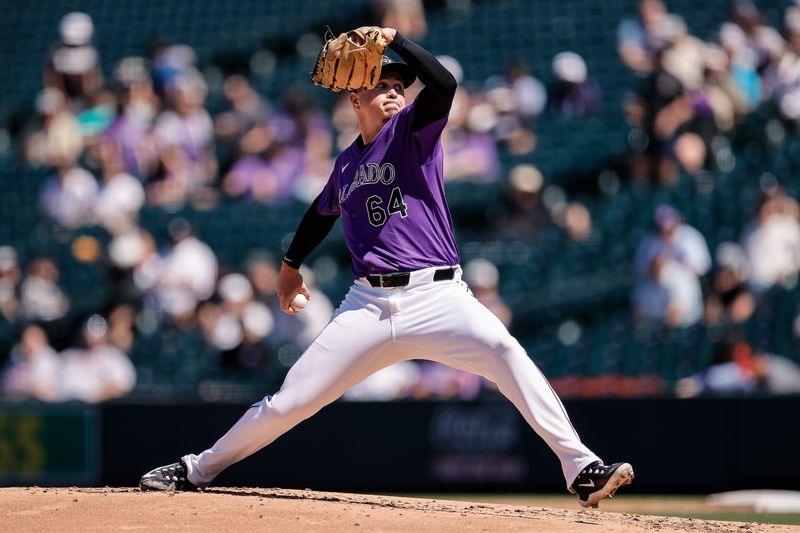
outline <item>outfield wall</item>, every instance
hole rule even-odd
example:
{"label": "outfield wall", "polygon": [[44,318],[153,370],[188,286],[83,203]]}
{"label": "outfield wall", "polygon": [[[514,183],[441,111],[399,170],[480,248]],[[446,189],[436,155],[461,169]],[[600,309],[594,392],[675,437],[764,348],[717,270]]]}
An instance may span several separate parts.
{"label": "outfield wall", "polygon": [[[217,479],[220,485],[271,486],[349,491],[510,491],[557,492],[564,489],[559,466],[555,458],[507,401],[464,402],[335,403],[252,457],[228,469]],[[608,462],[623,459],[634,464],[637,477],[632,491],[647,493],[696,493],[753,488],[798,489],[800,462],[795,457],[800,449],[800,397],[767,398],[668,400],[598,400],[565,402],[582,439]],[[0,485],[134,485],[143,472],[156,465],[175,461],[183,452],[197,452],[213,443],[242,413],[247,406],[211,404],[155,404],[110,403],[92,408],[78,404],[53,407],[40,404],[0,406]]]}

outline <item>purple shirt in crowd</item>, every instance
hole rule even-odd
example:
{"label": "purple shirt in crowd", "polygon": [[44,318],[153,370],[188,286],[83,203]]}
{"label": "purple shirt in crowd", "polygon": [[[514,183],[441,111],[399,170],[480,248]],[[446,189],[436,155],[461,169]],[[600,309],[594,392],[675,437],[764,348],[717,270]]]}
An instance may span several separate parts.
{"label": "purple shirt in crowd", "polygon": [[443,175],[443,154],[440,137],[447,121],[447,115],[415,132],[410,131],[415,105],[411,104],[390,119],[370,144],[362,148],[356,141],[338,156],[332,173],[322,193],[318,206],[319,213],[325,215],[341,215],[347,245],[353,260],[354,276],[412,271],[435,266],[451,266],[459,263],[459,254],[454,238],[452,221],[445,199]]}

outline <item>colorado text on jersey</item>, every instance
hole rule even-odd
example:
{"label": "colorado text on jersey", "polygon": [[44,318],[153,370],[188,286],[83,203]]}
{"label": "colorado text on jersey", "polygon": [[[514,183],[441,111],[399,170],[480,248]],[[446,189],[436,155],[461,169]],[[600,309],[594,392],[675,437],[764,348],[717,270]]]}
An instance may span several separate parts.
{"label": "colorado text on jersey", "polygon": [[394,183],[396,173],[395,168],[392,164],[387,162],[380,165],[376,163],[369,163],[360,165],[354,175],[353,181],[349,184],[341,187],[339,194],[339,203],[343,204],[354,190],[364,185],[380,183],[387,185]]}

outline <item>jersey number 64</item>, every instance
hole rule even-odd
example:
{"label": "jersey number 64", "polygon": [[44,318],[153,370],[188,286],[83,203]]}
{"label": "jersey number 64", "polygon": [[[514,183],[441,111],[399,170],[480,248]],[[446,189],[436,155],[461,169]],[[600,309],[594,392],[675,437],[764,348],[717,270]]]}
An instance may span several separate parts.
{"label": "jersey number 64", "polygon": [[388,217],[396,213],[405,218],[407,215],[407,206],[403,199],[401,191],[399,187],[395,187],[392,191],[386,208],[383,207],[383,199],[377,195],[370,196],[366,201],[366,206],[368,213],[370,223],[375,227],[379,227],[386,223]]}

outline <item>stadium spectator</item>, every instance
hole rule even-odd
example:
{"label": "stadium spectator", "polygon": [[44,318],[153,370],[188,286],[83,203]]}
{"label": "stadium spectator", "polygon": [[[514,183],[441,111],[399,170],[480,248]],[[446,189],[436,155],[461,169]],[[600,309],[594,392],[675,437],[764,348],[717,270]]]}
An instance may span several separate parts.
{"label": "stadium spectator", "polygon": [[722,132],[727,132],[742,120],[745,115],[749,112],[750,108],[743,94],[733,78],[730,69],[730,60],[724,49],[717,45],[706,43],[704,51],[704,60],[705,72],[704,89],[710,106],[713,111],[717,129]]}
{"label": "stadium spectator", "polygon": [[150,191],[153,201],[160,204],[180,203],[190,194],[209,184],[216,174],[216,161],[213,151],[214,130],[212,120],[204,105],[208,90],[202,75],[193,68],[174,76],[167,87],[167,101],[170,107],[157,117],[154,127],[154,135],[159,149],[161,169],[150,183]]}
{"label": "stadium spectator", "polygon": [[491,133],[497,124],[497,115],[493,106],[484,100],[486,96],[479,93],[471,94],[459,87],[452,105],[448,125],[442,136],[442,144],[445,154],[444,176],[446,181],[467,180],[486,182],[494,182],[500,178],[500,168],[496,145]]}
{"label": "stadium spectator", "polygon": [[115,307],[109,312],[108,319],[108,331],[107,336],[109,344],[121,350],[126,353],[131,353],[135,344],[135,326],[136,312],[133,306],[129,304],[122,304]]}
{"label": "stadium spectator", "polygon": [[84,139],[86,149],[90,153],[86,154],[91,157],[91,152],[97,145],[103,132],[112,124],[116,117],[117,101],[116,96],[111,89],[105,87],[92,94],[87,103],[87,107],[76,116]]}
{"label": "stadium spectator", "polygon": [[705,319],[707,323],[712,324],[743,323],[751,317],[756,307],[756,298],[747,285],[750,267],[744,249],[736,243],[724,242],[717,247],[715,258],[715,265],[712,273],[711,290],[706,300],[705,307]]}
{"label": "stadium spectator", "polygon": [[552,64],[553,73],[555,78],[549,90],[548,103],[557,116],[564,118],[584,118],[595,113],[599,110],[601,99],[600,89],[597,83],[588,77],[588,68],[584,59],[576,53],[568,51],[557,54],[553,59]]}
{"label": "stadium spectator", "polygon": [[273,331],[275,322],[272,314],[265,304],[254,300],[254,290],[247,277],[238,273],[229,273],[219,280],[217,291],[220,300],[217,312],[209,314],[215,315],[213,322],[207,324],[207,339],[221,354],[222,367],[233,369],[254,369],[267,366],[273,355],[264,339]]}
{"label": "stadium spectator", "polygon": [[786,195],[785,191],[779,187],[774,187],[768,190],[758,210],[756,219],[745,231],[742,240],[751,267],[749,282],[755,290],[762,291],[776,285],[786,284],[793,285],[800,271],[800,208],[796,200]]}
{"label": "stadium spectator", "polygon": [[668,253],[663,252],[650,259],[648,271],[641,273],[634,289],[633,298],[634,316],[640,326],[686,327],[697,323],[702,317],[703,309],[702,290],[697,274],[683,263],[676,260]]}
{"label": "stadium spectator", "polygon": [[545,110],[547,102],[547,90],[543,83],[530,72],[529,69],[518,63],[514,63],[507,71],[506,78],[513,93],[516,112],[525,120],[535,119]]}
{"label": "stadium spectator", "polygon": [[118,348],[107,342],[108,325],[105,319],[99,315],[92,315],[84,324],[82,334],[82,345],[61,352],[62,367],[59,379],[61,401],[76,400],[88,403],[96,403],[124,396],[132,390],[136,381],[136,371],[128,356]]}
{"label": "stadium spectator", "polygon": [[629,136],[629,143],[633,149],[630,160],[630,171],[636,181],[654,178],[659,184],[671,186],[678,181],[681,169],[695,175],[702,169],[719,128],[729,128],[735,119],[734,102],[738,93],[725,69],[724,53],[717,49],[710,49],[705,43],[688,33],[686,23],[677,15],[664,15],[660,25],[660,47],[654,52],[652,68],[639,93],[626,99],[624,109],[626,120],[634,128]]}
{"label": "stadium spectator", "polygon": [[145,191],[140,181],[136,178],[125,172],[124,165],[119,153],[113,145],[106,143],[99,147],[100,156],[102,164],[102,181],[93,208],[94,219],[112,233],[126,230],[135,224],[139,211],[145,203]]}
{"label": "stadium spectator", "polygon": [[153,123],[158,111],[160,103],[154,92],[149,65],[144,58],[132,56],[121,59],[114,68],[112,84],[117,104],[116,117],[108,128],[102,134],[101,145],[108,145],[108,150],[122,159],[125,171],[144,181],[148,179],[155,171],[158,155],[152,132]]}
{"label": "stadium spectator", "polygon": [[764,18],[756,5],[750,0],[734,0],[731,4],[730,22],[723,23],[720,29],[720,35],[723,40],[727,31],[735,30],[742,32],[735,37],[737,45],[742,47],[737,53],[746,50],[757,72],[763,72],[768,64],[778,55],[782,53],[785,41],[777,30],[765,23]]}
{"label": "stadium spectator", "polygon": [[674,208],[667,204],[661,204],[655,211],[654,220],[658,231],[644,239],[636,252],[635,263],[636,270],[640,275],[645,274],[652,269],[654,259],[659,256],[671,259],[687,267],[691,273],[697,276],[703,276],[711,269],[711,258],[705,238],[698,230],[682,221],[680,213]]}
{"label": "stadium spectator", "polygon": [[715,347],[714,357],[708,368],[696,374],[680,380],[676,384],[676,395],[686,398],[701,395],[738,395],[759,393],[780,394],[795,394],[800,392],[800,366],[791,360],[755,349],[736,331],[724,337]]}
{"label": "stadium spectator", "polygon": [[91,219],[92,210],[96,203],[99,190],[97,180],[89,171],[72,163],[57,168],[54,175],[52,175],[45,181],[39,194],[39,202],[42,213],[65,228],[74,229],[83,225]]}
{"label": "stadium spectator", "polygon": [[[531,113],[531,107],[535,107],[540,103],[543,107],[547,98],[536,93],[537,89],[545,90],[538,81],[530,76],[514,81],[517,85],[515,90],[506,77],[496,75],[489,78],[484,82],[485,100],[491,105],[494,112],[494,123],[492,130],[494,140],[501,143],[508,152],[515,155],[524,155],[532,152],[535,147],[536,137],[526,124],[531,122],[532,116],[524,113]],[[526,100],[521,97],[522,91],[532,91]],[[535,114],[541,113],[540,108]],[[480,103],[479,108],[484,104]]]}
{"label": "stadium spectator", "polygon": [[[270,119],[268,125],[275,140],[288,148],[281,153],[283,161],[282,165],[291,172],[289,180],[294,196],[304,201],[312,202],[315,192],[322,187],[329,177],[333,164],[332,154],[333,136],[329,119],[312,99],[306,85],[290,85],[284,93],[281,105]],[[299,171],[294,170],[297,164],[301,165]]]}
{"label": "stadium spectator", "polygon": [[796,59],[798,53],[800,53],[800,5],[795,4],[786,7],[783,18],[784,31],[786,40],[787,52],[794,54]]}
{"label": "stadium spectator", "polygon": [[217,145],[225,152],[225,156],[221,162],[221,169],[225,174],[241,154],[240,148],[243,137],[254,128],[266,124],[271,114],[271,105],[252,86],[247,78],[240,74],[233,74],[226,78],[223,85],[223,91],[228,108],[214,117],[214,127]]}
{"label": "stadium spectator", "polygon": [[20,306],[19,296],[20,285],[22,277],[19,265],[17,252],[9,245],[0,246],[0,314],[7,322],[13,322],[16,320]]}
{"label": "stadium spectator", "polygon": [[355,139],[358,135],[357,122],[351,110],[350,100],[343,94],[334,102],[331,114],[331,120],[334,131],[335,146],[336,150],[343,150],[349,146]]}
{"label": "stadium spectator", "polygon": [[593,226],[591,214],[585,205],[580,202],[577,201],[560,204],[555,207],[552,212],[554,222],[565,231],[571,243],[575,244],[596,242],[600,237],[599,233]]}
{"label": "stadium spectator", "polygon": [[61,364],[57,353],[49,344],[46,333],[39,327],[35,325],[30,325],[23,329],[19,342],[12,348],[11,357],[0,375],[0,390],[5,398],[20,400],[34,398],[43,401],[55,401],[59,399],[59,385]]}
{"label": "stadium spectator", "polygon": [[721,26],[719,34],[720,44],[728,55],[730,62],[730,70],[732,78],[743,96],[749,109],[755,109],[762,101],[764,97],[759,70],[760,52],[748,44],[748,37],[742,28],[735,23],[727,22]]}
{"label": "stadium spectator", "polygon": [[[673,28],[668,47],[660,53],[660,63],[665,73],[674,77],[679,83],[682,90],[681,94],[660,110],[653,123],[655,134],[668,145],[674,143],[673,155],[686,171],[695,174],[702,168],[705,161],[706,152],[717,132],[717,124],[715,110],[709,95],[710,87],[706,85],[707,45],[701,40],[688,33],[686,24],[681,17],[669,16]],[[697,140],[702,140],[705,145],[701,147]]]}
{"label": "stadium spectator", "polygon": [[699,90],[702,85],[705,66],[705,59],[706,45],[703,41],[689,33],[687,25],[683,18],[677,15],[667,15],[662,22],[663,29],[664,45],[657,56],[661,69],[675,77],[686,91],[691,92]]}
{"label": "stadium spectator", "polygon": [[139,289],[152,295],[157,309],[173,319],[179,326],[188,327],[198,303],[212,295],[214,291],[218,268],[217,258],[212,250],[194,235],[188,222],[180,217],[170,221],[169,231],[172,244],[160,255],[151,250],[142,263],[134,271],[134,281]]}
{"label": "stadium spectator", "polygon": [[231,197],[252,199],[265,204],[278,204],[287,202],[294,194],[295,179],[302,173],[304,162],[304,154],[302,149],[276,141],[270,128],[260,126],[252,129],[242,138],[241,145],[242,156],[233,166],[224,179],[223,186],[226,193]]}
{"label": "stadium spectator", "polygon": [[83,138],[79,122],[73,113],[69,111],[65,95],[58,89],[50,87],[43,89],[36,97],[36,110],[40,118],[33,131],[27,138],[25,142],[25,157],[29,164],[36,166],[54,166],[58,167],[70,164],[78,159],[84,147]]}
{"label": "stadium spectator", "polygon": [[57,320],[65,316],[70,306],[70,301],[58,285],[60,273],[55,261],[48,257],[40,257],[32,260],[28,265],[26,277],[22,282],[20,290],[20,315],[27,320],[38,320],[49,322]]}
{"label": "stadium spectator", "polygon": [[541,194],[544,184],[544,177],[537,167],[529,164],[519,164],[512,168],[509,174],[507,191],[508,199],[508,206],[503,210],[502,221],[498,226],[498,236],[504,239],[529,241],[542,229],[551,223],[550,216],[542,201]]}
{"label": "stadium spectator", "polygon": [[91,16],[81,12],[72,12],[63,16],[59,23],[59,31],[60,39],[50,56],[44,73],[43,86],[57,88],[67,97],[69,110],[76,113],[85,108],[90,97],[102,87],[103,81],[98,50],[90,43],[95,29]]}
{"label": "stadium spectator", "polygon": [[413,39],[421,39],[427,34],[427,24],[424,7],[422,0],[373,0],[373,6],[375,13],[375,18],[380,21],[380,27],[388,27],[397,28],[399,32]]}
{"label": "stadium spectator", "polygon": [[656,54],[665,44],[662,36],[664,21],[668,14],[667,8],[663,0],[640,0],[638,17],[623,20],[620,24],[617,31],[617,49],[620,57],[629,68],[639,74],[649,74],[655,70],[657,61]]}
{"label": "stadium spectator", "polygon": [[501,321],[506,328],[510,327],[512,319],[512,311],[500,295],[498,291],[499,279],[499,271],[493,263],[485,259],[473,259],[464,266],[463,278],[472,291],[473,295]]}
{"label": "stadium spectator", "polygon": [[[149,270],[157,268],[158,260],[157,247],[153,238],[150,234],[138,227],[131,227],[114,234],[112,239],[107,248],[108,260],[107,266],[108,272],[107,278],[110,284],[108,307],[112,307],[119,304],[129,304],[139,309],[143,304],[145,297],[145,290],[138,284],[143,283],[142,276],[146,279],[152,274]],[[148,307],[157,307],[154,293],[149,293]]]}
{"label": "stadium spectator", "polygon": [[698,230],[682,222],[680,214],[671,206],[664,204],[656,209],[654,218],[658,232],[648,236],[640,243],[634,259],[635,269],[639,277],[633,296],[635,316],[644,323],[666,324],[671,327],[683,327],[697,323],[703,315],[703,302],[700,278],[710,270],[711,258],[705,239]]}
{"label": "stadium spectator", "polygon": [[[707,157],[708,152],[707,145],[704,141],[698,134],[691,132],[686,132],[679,135],[674,141],[674,158],[680,166],[680,169],[692,176],[696,176],[703,171]],[[680,178],[671,178],[676,181]]]}
{"label": "stadium spectator", "polygon": [[178,80],[187,73],[193,76],[196,71],[197,54],[189,45],[160,42],[154,46],[151,56],[153,87],[158,97],[163,101],[169,101],[171,91]]}

